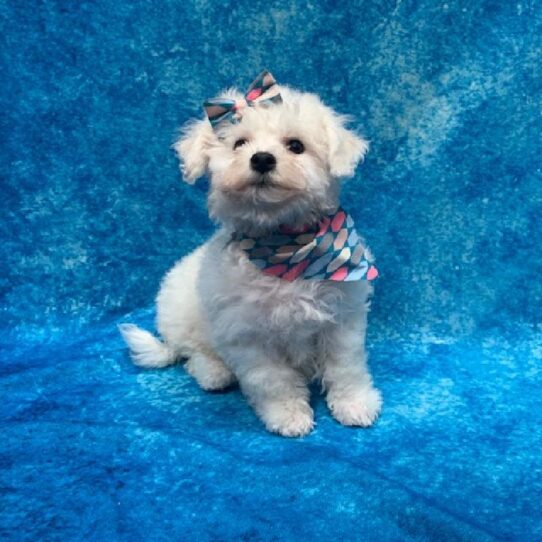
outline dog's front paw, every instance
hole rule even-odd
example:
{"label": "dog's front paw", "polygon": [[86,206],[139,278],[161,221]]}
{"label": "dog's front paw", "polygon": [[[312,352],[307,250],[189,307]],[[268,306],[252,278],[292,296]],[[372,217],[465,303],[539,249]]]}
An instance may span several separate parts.
{"label": "dog's front paw", "polygon": [[262,419],[269,431],[288,437],[300,437],[308,434],[313,428],[314,424],[313,411],[307,402],[298,400],[291,400],[287,401],[275,401],[267,403],[258,409]]}
{"label": "dog's front paw", "polygon": [[342,424],[349,426],[354,426],[369,427],[375,422],[381,410],[382,404],[381,394],[377,389],[370,387],[359,391],[354,394],[342,395],[339,393],[330,393],[327,398],[328,405],[334,418]]}

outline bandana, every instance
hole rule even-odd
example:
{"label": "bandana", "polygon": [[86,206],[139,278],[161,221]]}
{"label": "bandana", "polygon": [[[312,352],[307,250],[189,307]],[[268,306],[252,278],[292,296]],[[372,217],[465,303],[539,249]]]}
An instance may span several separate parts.
{"label": "bandana", "polygon": [[275,233],[262,237],[250,237],[244,234],[233,234],[232,241],[237,242],[239,246],[246,254],[249,260],[265,274],[291,281],[296,279],[341,281],[374,280],[379,274],[372,262],[373,258],[363,244],[355,229],[352,217],[341,207],[336,212],[325,217],[315,226],[296,231],[290,228],[283,226]]}
{"label": "bandana", "polygon": [[242,110],[247,106],[252,107],[257,103],[264,103],[268,102],[277,103],[281,103],[282,99],[279,92],[279,88],[273,76],[265,69],[249,86],[244,98],[238,101],[220,98],[209,99],[204,102],[204,108],[208,118],[213,128],[216,128],[222,121],[229,121],[235,124],[239,122],[242,116]]}

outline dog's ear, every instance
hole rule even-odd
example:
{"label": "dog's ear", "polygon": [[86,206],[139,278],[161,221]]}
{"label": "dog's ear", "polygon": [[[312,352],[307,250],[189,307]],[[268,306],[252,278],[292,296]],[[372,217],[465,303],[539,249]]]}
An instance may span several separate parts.
{"label": "dog's ear", "polygon": [[192,184],[206,173],[209,160],[209,150],[217,140],[209,121],[206,119],[202,120],[192,121],[183,127],[180,138],[173,146],[181,162],[181,171],[186,182]]}
{"label": "dog's ear", "polygon": [[338,178],[347,178],[352,177],[358,164],[364,157],[368,150],[369,146],[367,141],[354,132],[346,128],[349,117],[339,115],[330,110],[324,116],[324,124],[328,142],[328,161],[331,175]]}

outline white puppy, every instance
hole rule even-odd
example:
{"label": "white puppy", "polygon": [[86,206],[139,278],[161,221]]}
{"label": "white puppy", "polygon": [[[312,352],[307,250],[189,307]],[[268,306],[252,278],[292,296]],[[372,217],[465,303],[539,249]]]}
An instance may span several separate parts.
{"label": "white puppy", "polygon": [[[268,429],[285,436],[301,436],[310,432],[314,424],[309,398],[308,381],[320,378],[332,414],[342,425],[370,426],[379,414],[382,399],[368,371],[364,346],[369,297],[372,290],[368,281],[286,280],[265,274],[248,259],[245,251],[232,238],[233,231],[256,238],[274,232],[281,225],[297,228],[316,223],[338,208],[340,179],[351,177],[367,150],[367,142],[344,127],[346,119],[325,106],[316,95],[281,87],[282,103],[257,104],[244,108],[241,123],[224,122],[213,129],[208,119],[189,123],[175,147],[181,160],[184,179],[190,183],[208,173],[210,180],[208,203],[210,216],[223,227],[205,244],[178,262],[163,280],[157,299],[157,327],[163,341],[130,324],[121,325],[121,330],[136,364],[145,367],[163,367],[187,357],[186,368],[204,390],[220,390],[236,382]],[[231,89],[221,97],[242,101],[243,95]]]}

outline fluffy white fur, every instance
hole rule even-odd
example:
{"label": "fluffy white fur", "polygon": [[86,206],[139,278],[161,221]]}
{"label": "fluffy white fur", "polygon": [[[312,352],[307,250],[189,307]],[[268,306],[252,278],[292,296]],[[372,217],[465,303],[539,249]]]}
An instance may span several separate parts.
{"label": "fluffy white fur", "polygon": [[[364,343],[371,286],[366,282],[342,282],[297,280],[292,282],[262,274],[235,245],[228,243],[232,231],[244,231],[251,234],[266,233],[281,224],[293,226],[313,223],[337,207],[341,179],[353,176],[356,166],[367,151],[367,142],[345,127],[346,118],[337,114],[323,104],[317,96],[282,87],[283,104],[263,105],[245,109],[241,123],[223,125],[216,133],[206,119],[190,123],[175,146],[181,160],[184,179],[191,183],[207,173],[211,181],[208,199],[210,216],[223,226],[206,244],[178,262],[163,280],[157,299],[157,327],[164,342],[132,325],[121,325],[121,331],[130,348],[134,362],[145,367],[162,367],[188,356],[186,368],[204,390],[220,390],[237,381],[249,402],[269,430],[285,436],[301,436],[310,432],[314,424],[307,383],[314,378],[321,379],[332,415],[344,425],[370,426],[381,409],[381,395],[373,386],[366,362]],[[264,174],[252,171],[249,158],[256,152],[270,152],[276,157],[276,169]],[[294,154],[287,146],[292,138],[300,140],[306,149],[302,154]],[[239,99],[242,95],[231,89],[223,95]],[[247,141],[234,149],[235,142],[242,139]]]}

